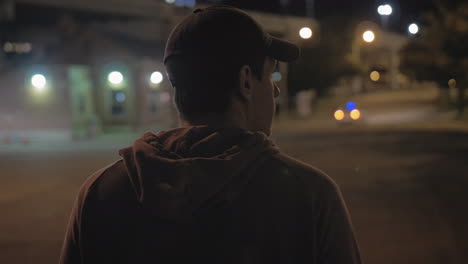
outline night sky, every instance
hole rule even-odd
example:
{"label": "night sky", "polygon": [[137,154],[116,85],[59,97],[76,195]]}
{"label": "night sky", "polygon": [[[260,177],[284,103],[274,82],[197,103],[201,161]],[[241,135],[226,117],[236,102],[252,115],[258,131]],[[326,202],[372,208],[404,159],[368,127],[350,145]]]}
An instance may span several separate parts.
{"label": "night sky", "polygon": [[[392,30],[397,31],[405,31],[407,25],[413,22],[419,22],[423,13],[434,8],[433,0],[315,0],[314,9],[314,17],[320,20],[332,16],[344,16],[357,19],[370,20],[379,21],[379,16],[376,11],[378,6],[382,4],[390,4],[393,8],[393,13],[390,18],[390,25]],[[232,0],[218,1],[220,0],[211,2],[221,2],[243,8],[271,12],[304,16],[306,13],[306,0]],[[440,0],[445,4],[454,4],[465,0]],[[283,8],[280,2],[288,2],[287,7]]]}

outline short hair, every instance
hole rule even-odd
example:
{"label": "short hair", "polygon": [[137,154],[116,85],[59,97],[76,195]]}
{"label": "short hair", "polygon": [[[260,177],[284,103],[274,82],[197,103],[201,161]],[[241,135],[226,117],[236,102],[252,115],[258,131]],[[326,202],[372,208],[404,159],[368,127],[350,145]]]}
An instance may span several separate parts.
{"label": "short hair", "polygon": [[211,114],[226,114],[230,105],[232,98],[239,95],[239,91],[236,90],[239,79],[239,73],[242,66],[247,64],[251,68],[253,75],[260,81],[263,77],[264,64],[266,57],[265,55],[259,55],[248,59],[243,63],[233,61],[233,60],[217,58],[213,59],[201,58],[196,59],[183,57],[173,57],[166,62],[166,70],[172,85],[175,90],[174,102],[182,119],[189,121],[197,120]]}

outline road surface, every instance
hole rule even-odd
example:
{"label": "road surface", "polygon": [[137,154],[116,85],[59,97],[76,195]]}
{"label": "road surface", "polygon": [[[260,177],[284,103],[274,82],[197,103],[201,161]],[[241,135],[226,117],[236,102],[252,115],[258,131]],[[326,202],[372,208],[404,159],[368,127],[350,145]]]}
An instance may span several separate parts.
{"label": "road surface", "polygon": [[[278,144],[282,150],[327,172],[340,185],[352,216],[364,263],[394,264],[399,263],[424,264],[468,263],[468,195],[465,191],[468,187],[468,134],[443,132],[366,132],[347,132],[284,134],[276,135]],[[73,201],[80,186],[88,175],[99,168],[117,159],[116,147],[103,146],[90,148],[69,146],[55,147],[53,151],[45,151],[31,147],[34,151],[9,152],[0,150],[0,263],[17,264],[22,263],[48,264],[57,262],[65,228]]]}

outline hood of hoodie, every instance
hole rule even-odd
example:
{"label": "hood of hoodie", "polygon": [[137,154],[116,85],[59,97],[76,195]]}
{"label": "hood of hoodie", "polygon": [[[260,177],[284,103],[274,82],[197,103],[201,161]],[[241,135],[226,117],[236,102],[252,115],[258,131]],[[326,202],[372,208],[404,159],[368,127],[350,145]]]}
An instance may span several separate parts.
{"label": "hood of hoodie", "polygon": [[203,126],[186,127],[157,133],[147,132],[130,147],[119,150],[139,202],[154,215],[167,219],[185,221],[219,204],[233,200],[240,194],[254,174],[256,167],[278,151],[275,145],[263,132],[250,132],[237,128],[218,128]]}

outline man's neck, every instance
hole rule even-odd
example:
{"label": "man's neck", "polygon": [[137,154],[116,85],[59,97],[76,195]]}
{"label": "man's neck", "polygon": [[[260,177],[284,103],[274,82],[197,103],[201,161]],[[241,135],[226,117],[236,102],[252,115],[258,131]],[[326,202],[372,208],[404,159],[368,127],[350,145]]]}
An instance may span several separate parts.
{"label": "man's neck", "polygon": [[232,119],[234,118],[226,118],[226,116],[214,115],[207,115],[202,118],[196,119],[191,119],[190,121],[181,119],[181,127],[200,126],[221,127],[233,127],[240,128],[246,130],[247,130],[247,128],[243,123],[245,122],[240,122],[240,120]]}

